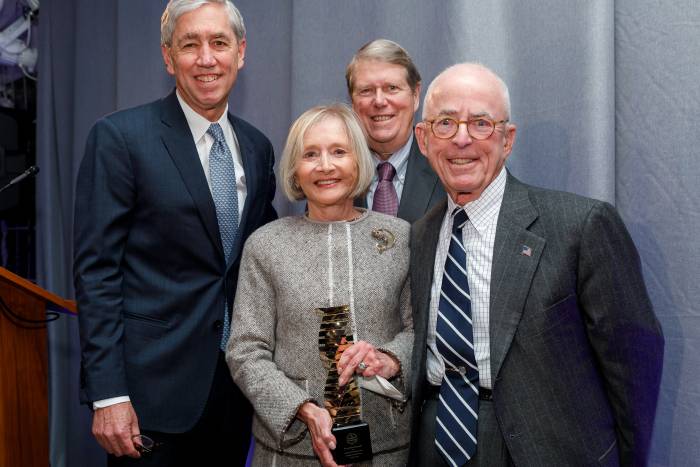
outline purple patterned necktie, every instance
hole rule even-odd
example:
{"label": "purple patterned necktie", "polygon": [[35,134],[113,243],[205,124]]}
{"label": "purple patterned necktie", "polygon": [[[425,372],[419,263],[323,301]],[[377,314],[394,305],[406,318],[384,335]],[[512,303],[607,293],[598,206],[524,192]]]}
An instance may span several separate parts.
{"label": "purple patterned necktie", "polygon": [[396,170],[390,162],[382,162],[377,166],[378,176],[378,184],[374,194],[372,210],[386,214],[396,216],[398,211],[399,203],[397,194],[393,184],[393,179],[396,174]]}

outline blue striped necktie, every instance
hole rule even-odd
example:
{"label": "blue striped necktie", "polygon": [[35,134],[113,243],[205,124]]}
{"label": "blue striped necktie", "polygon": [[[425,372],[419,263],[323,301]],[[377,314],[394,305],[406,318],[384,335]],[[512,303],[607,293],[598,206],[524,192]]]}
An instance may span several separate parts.
{"label": "blue striped necktie", "polygon": [[471,302],[467,274],[466,250],[462,241],[463,226],[469,221],[467,215],[462,208],[457,208],[453,214],[453,227],[443,275],[436,328],[436,346],[445,363],[445,374],[441,384],[435,431],[435,445],[450,466],[462,466],[476,454],[479,383],[479,375],[474,353]]}
{"label": "blue striped necktie", "polygon": [[[221,126],[217,123],[212,123],[207,131],[213,138],[214,142],[209,153],[209,167],[211,186],[226,263],[227,263],[237,241],[239,233],[239,213],[236,178],[232,154],[225,140]],[[220,348],[224,350],[230,334],[230,320],[225,301],[224,312],[224,322]]]}

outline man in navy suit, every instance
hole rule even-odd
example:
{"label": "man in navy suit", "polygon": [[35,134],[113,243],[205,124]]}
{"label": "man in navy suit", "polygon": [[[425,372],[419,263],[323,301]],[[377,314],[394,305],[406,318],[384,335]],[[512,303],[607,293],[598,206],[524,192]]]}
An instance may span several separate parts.
{"label": "man in navy suit", "polygon": [[176,78],[176,90],[162,100],[107,116],[96,123],[90,133],[76,186],[74,276],[78,305],[82,354],[81,371],[81,400],[94,408],[92,432],[108,454],[109,465],[244,465],[249,442],[252,408],[233,383],[223,357],[243,242],[256,228],[277,217],[272,202],[275,190],[273,149],[268,139],[250,124],[228,113],[228,97],[244,60],[246,45],[244,22],[235,6],[229,0],[170,0],[161,22],[161,48],[167,71]]}
{"label": "man in navy suit", "polygon": [[346,69],[346,82],[353,108],[363,126],[377,167],[377,171],[366,195],[356,200],[356,206],[365,207],[399,217],[413,223],[446,196],[439,179],[421,153],[413,136],[414,115],[419,105],[421,82],[420,74],[408,53],[397,43],[384,39],[377,39],[362,46],[355,54]]}

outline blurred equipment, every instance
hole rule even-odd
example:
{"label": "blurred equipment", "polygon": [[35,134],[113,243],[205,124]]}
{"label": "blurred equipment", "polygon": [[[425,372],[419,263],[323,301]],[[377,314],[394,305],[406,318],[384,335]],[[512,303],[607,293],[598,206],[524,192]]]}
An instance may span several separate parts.
{"label": "blurred equipment", "polygon": [[[36,73],[38,36],[37,32],[39,17],[39,0],[0,0],[0,188],[21,176],[36,161]],[[35,248],[36,184],[33,177],[25,177],[21,183],[16,182],[0,193],[0,265],[30,280],[34,279],[36,274]],[[0,465],[18,465],[5,463],[0,456]]]}
{"label": "blurred equipment", "polygon": [[[38,54],[36,47],[32,47],[31,41],[33,31],[36,27],[34,19],[39,10],[39,0],[0,0],[0,66],[16,67],[28,78],[35,79],[34,75]],[[0,84],[7,81],[3,78],[4,73],[0,73]],[[9,14],[9,24],[6,22]]]}
{"label": "blurred equipment", "polygon": [[0,188],[0,192],[1,192],[20,182],[26,178],[35,175],[39,172],[39,166],[34,165],[28,168],[28,169],[18,176],[14,178],[6,185]]}

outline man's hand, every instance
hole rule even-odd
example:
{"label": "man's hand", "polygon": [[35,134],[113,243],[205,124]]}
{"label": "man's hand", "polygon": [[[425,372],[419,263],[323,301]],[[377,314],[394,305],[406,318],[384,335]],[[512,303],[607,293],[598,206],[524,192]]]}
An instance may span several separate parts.
{"label": "man's hand", "polygon": [[109,453],[119,457],[125,455],[135,458],[139,458],[140,454],[136,449],[132,437],[136,435],[140,434],[137,417],[131,402],[123,402],[117,404],[95,410],[93,418],[92,432],[100,445]]}

